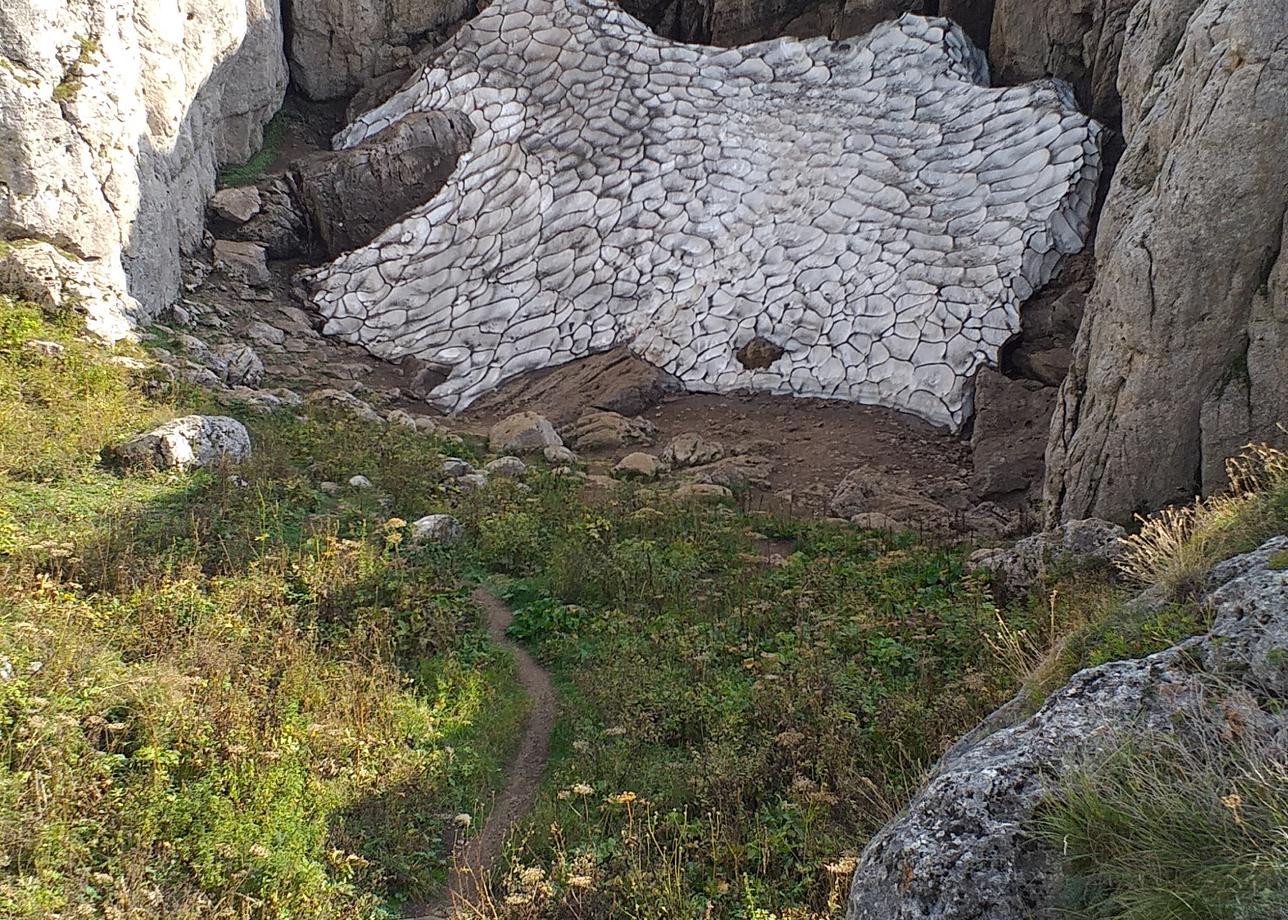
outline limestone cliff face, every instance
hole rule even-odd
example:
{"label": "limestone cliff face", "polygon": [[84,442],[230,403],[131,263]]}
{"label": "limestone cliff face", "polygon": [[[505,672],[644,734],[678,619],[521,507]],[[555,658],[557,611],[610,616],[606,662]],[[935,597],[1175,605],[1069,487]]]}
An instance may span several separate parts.
{"label": "limestone cliff face", "polygon": [[1222,459],[1251,439],[1283,440],[1276,423],[1288,417],[1288,356],[1280,345],[1288,315],[1288,261],[1283,244],[1288,192],[1288,0],[1141,0],[1128,17],[1118,74],[1126,149],[1108,193],[1097,236],[1095,282],[1055,413],[1047,455],[1046,495],[1051,516],[1066,519],[1095,516],[1118,519],[1223,486]]}
{"label": "limestone cliff face", "polygon": [[51,242],[89,262],[105,284],[133,295],[137,302],[121,310],[149,315],[171,302],[179,288],[179,253],[200,241],[205,203],[220,165],[246,160],[261,144],[263,127],[282,103],[287,80],[279,8],[275,0],[8,0],[0,6],[0,239],[33,238]]}

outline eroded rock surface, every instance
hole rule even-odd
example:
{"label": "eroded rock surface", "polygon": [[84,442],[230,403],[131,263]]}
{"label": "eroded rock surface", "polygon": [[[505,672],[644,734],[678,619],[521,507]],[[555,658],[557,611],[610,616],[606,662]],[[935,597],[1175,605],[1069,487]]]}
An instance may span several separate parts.
{"label": "eroded rock surface", "polygon": [[1224,485],[1223,459],[1248,440],[1283,441],[1277,423],[1288,411],[1288,352],[1279,345],[1288,311],[1288,260],[1283,245],[1288,196],[1283,167],[1288,158],[1288,0],[1141,0],[1129,16],[1118,74],[1127,147],[1112,181],[1097,233],[1096,278],[1055,412],[1047,455],[1046,501],[1053,516],[1065,519],[1095,516],[1126,522],[1138,510],[1156,508]]}
{"label": "eroded rock surface", "polygon": [[0,238],[30,237],[51,242],[92,264],[103,288],[138,299],[133,312],[151,317],[170,304],[180,287],[180,252],[194,249],[201,240],[206,198],[214,189],[217,167],[249,158],[261,144],[263,126],[280,106],[287,82],[279,4],[265,0],[135,0],[126,4],[107,0],[8,0],[0,5]]}
{"label": "eroded rock surface", "polygon": [[[1069,765],[1115,744],[1125,734],[1174,731],[1183,713],[1200,717],[1214,707],[1239,724],[1268,726],[1282,736],[1288,716],[1256,701],[1282,699],[1288,691],[1288,670],[1282,665],[1288,644],[1288,572],[1270,568],[1270,558],[1288,548],[1288,540],[1282,537],[1214,569],[1207,598],[1214,616],[1210,633],[1141,660],[1114,662],[1079,672],[1031,717],[989,733],[980,732],[951,750],[907,810],[879,833],[863,850],[850,893],[846,920],[1031,920],[1057,917],[1053,902],[1061,881],[1058,856],[1035,839],[1030,821],[1049,783]],[[1003,708],[1017,713],[1018,704]]]}
{"label": "eroded rock surface", "polygon": [[[443,408],[460,409],[505,378],[624,344],[695,391],[752,390],[840,398],[912,411],[941,425],[960,426],[970,412],[968,381],[1018,329],[1019,304],[1049,277],[1062,255],[1080,249],[1099,170],[1098,127],[1073,109],[1068,91],[1053,82],[990,90],[982,57],[959,29],[944,20],[906,16],[852,42],[782,40],[730,50],[678,45],[660,39],[606,0],[500,0],[458,32],[419,79],[338,135],[338,146],[355,146],[413,112],[457,110],[471,117],[474,141],[441,193],[371,242],[317,272],[311,297],[327,321],[326,330],[392,360],[415,354],[446,373],[431,398]],[[766,368],[745,368],[735,353],[757,335],[779,344],[785,354]]]}

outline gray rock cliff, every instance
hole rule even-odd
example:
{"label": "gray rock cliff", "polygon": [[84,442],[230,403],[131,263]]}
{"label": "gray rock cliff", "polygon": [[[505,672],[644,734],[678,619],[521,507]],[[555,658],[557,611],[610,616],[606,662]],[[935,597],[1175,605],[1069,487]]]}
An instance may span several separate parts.
{"label": "gray rock cliff", "polygon": [[0,239],[32,238],[52,243],[86,261],[105,283],[137,299],[128,310],[149,316],[170,303],[179,288],[179,254],[201,240],[205,200],[213,190],[218,166],[245,160],[261,145],[263,127],[281,104],[287,81],[279,6],[270,0],[70,0],[59,3],[13,0],[0,5]]}
{"label": "gray rock cliff", "polygon": [[1127,22],[1118,76],[1126,150],[1114,176],[1097,231],[1096,278],[1055,412],[1047,454],[1046,498],[1051,516],[1067,519],[1095,516],[1116,520],[1223,486],[1222,460],[1246,440],[1283,440],[1276,426],[1288,409],[1288,355],[1278,346],[1288,314],[1288,269],[1283,244],[1288,188],[1283,164],[1288,158],[1288,0],[1153,0],[1136,4]]}

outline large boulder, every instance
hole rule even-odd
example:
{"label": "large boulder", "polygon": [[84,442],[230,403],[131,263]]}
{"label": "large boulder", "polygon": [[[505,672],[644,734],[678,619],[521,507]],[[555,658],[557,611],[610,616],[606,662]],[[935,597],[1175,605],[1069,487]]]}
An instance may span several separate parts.
{"label": "large boulder", "polygon": [[548,420],[543,416],[534,412],[520,412],[509,416],[493,425],[489,430],[488,437],[489,448],[493,453],[510,454],[543,452],[545,448],[563,446],[563,441]]}
{"label": "large boulder", "polygon": [[1288,416],[1288,352],[1279,346],[1288,310],[1288,261],[1283,248],[1288,192],[1283,169],[1288,157],[1288,0],[1151,0],[1134,6],[1125,32],[1119,76],[1127,147],[1111,185],[1097,234],[1095,282],[1055,412],[1047,454],[1046,500],[1052,516],[1067,519],[1095,516],[1124,521],[1137,511],[1155,508],[1224,486],[1221,462],[1240,442],[1283,439],[1275,423]]}
{"label": "large boulder", "polygon": [[473,14],[478,4],[473,0],[294,0],[288,3],[290,26],[289,56],[292,76],[303,93],[314,100],[332,99],[350,95],[374,78],[406,63],[412,58],[416,46],[435,39],[438,34]]}
{"label": "large boulder", "polygon": [[105,459],[116,466],[132,469],[173,469],[184,470],[245,461],[251,455],[251,443],[246,427],[230,417],[191,415],[176,419],[119,445],[104,450]]}
{"label": "large boulder", "polygon": [[105,289],[134,295],[139,313],[151,317],[170,304],[180,288],[180,253],[194,250],[201,241],[206,200],[214,189],[217,168],[248,159],[262,143],[262,128],[282,103],[287,81],[279,4],[273,0],[134,0],[128,3],[103,0],[8,0],[0,6],[0,238],[32,237],[50,242],[91,264]]}
{"label": "large boulder", "polygon": [[468,149],[473,130],[467,117],[459,112],[415,112],[353,148],[307,156],[294,164],[300,195],[325,252],[330,258],[367,244],[407,212],[425,203],[442,188],[461,154]]}
{"label": "large boulder", "polygon": [[849,898],[846,920],[1055,920],[1055,898],[1062,881],[1059,854],[1043,846],[1032,832],[1035,810],[1061,773],[1117,743],[1123,736],[1172,731],[1186,717],[1201,717],[1214,709],[1230,724],[1266,725],[1281,735],[1288,727],[1288,715],[1270,703],[1288,695],[1288,572],[1273,567],[1272,558],[1288,549],[1288,539],[1280,538],[1214,569],[1206,601],[1214,614],[1210,633],[1140,660],[1114,662],[1079,672],[1030,717],[1015,723],[1024,706],[1019,698],[948,753],[907,809],[871,840],[860,857]]}
{"label": "large boulder", "polygon": [[1067,522],[1052,530],[1042,532],[1023,538],[1011,546],[982,548],[972,553],[967,562],[967,571],[987,573],[991,577],[999,595],[1005,600],[1021,597],[1035,582],[1054,569],[1108,567],[1123,554],[1126,548],[1122,541],[1125,532],[1121,526],[1097,519],[1087,519]]}

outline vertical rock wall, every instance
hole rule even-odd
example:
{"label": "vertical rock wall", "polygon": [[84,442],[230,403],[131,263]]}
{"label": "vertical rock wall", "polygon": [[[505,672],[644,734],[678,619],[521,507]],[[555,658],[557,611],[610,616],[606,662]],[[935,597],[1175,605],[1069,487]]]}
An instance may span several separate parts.
{"label": "vertical rock wall", "polygon": [[290,66],[295,83],[305,95],[316,100],[334,99],[352,94],[374,78],[408,64],[417,46],[431,40],[473,14],[480,4],[475,0],[289,0]]}
{"label": "vertical rock wall", "polygon": [[1125,31],[1119,76],[1126,150],[1113,179],[1098,230],[1096,279],[1053,421],[1047,456],[1046,495],[1051,516],[1066,519],[1096,516],[1119,520],[1223,486],[1222,459],[1244,442],[1255,439],[1284,440],[1277,423],[1288,417],[1288,358],[1280,346],[1288,316],[1288,271],[1283,242],[1288,189],[1288,0],[1142,0],[1133,9]]}
{"label": "vertical rock wall", "polygon": [[88,262],[104,283],[138,300],[122,312],[154,313],[169,303],[179,289],[179,254],[200,241],[204,206],[220,165],[246,160],[261,144],[263,127],[282,103],[287,81],[279,7],[275,0],[8,0],[0,6],[0,239],[33,238],[51,242]]}

